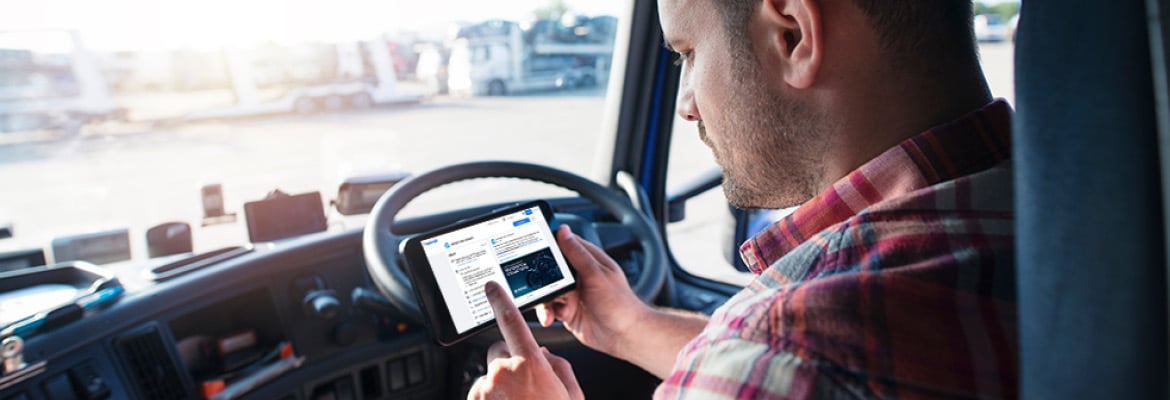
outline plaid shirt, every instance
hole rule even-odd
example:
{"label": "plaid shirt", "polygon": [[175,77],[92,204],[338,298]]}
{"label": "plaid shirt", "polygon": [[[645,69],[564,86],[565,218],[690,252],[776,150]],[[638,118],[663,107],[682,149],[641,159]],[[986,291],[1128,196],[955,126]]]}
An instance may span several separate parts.
{"label": "plaid shirt", "polygon": [[997,101],[954,122],[922,133],[879,155],[743,245],[741,254],[757,278],[714,313],[706,329],[680,352],[672,373],[656,391],[656,398],[1013,398],[1017,396],[1017,325],[1016,321],[1012,176],[1010,165],[1010,108],[1004,101]]}

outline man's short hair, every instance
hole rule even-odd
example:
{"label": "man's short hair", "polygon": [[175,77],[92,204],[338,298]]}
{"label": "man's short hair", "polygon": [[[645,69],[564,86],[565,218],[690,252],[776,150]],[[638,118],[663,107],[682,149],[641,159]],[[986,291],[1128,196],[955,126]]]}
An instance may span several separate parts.
{"label": "man's short hair", "polygon": [[[880,37],[882,45],[892,57],[891,61],[899,64],[925,61],[924,68],[935,62],[956,62],[964,64],[977,63],[978,59],[973,30],[973,0],[821,0],[850,2],[867,16],[870,24]],[[747,20],[763,0],[708,0],[715,3],[721,14],[733,47],[742,46],[750,47],[750,40],[744,40],[747,36]]]}

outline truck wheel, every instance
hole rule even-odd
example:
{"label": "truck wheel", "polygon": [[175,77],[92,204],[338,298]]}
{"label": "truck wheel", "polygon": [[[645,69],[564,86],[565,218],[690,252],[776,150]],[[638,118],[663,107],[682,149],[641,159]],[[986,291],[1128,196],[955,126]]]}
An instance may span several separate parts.
{"label": "truck wheel", "polygon": [[506,85],[502,81],[498,80],[494,80],[489,83],[488,95],[493,96],[502,96],[507,94]]}
{"label": "truck wheel", "polygon": [[338,95],[328,95],[323,99],[323,103],[324,109],[331,112],[335,112],[344,109],[346,104],[345,100],[342,96]]}

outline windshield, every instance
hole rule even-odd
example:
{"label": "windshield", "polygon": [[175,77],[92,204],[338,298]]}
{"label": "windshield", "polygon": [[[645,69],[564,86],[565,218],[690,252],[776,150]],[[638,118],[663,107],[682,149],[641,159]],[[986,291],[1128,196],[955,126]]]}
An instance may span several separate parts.
{"label": "windshield", "polygon": [[[599,146],[613,134],[604,125],[610,76],[622,76],[611,65],[614,43],[631,2],[568,0],[466,1],[346,0],[326,2],[301,0],[209,1],[153,0],[16,2],[7,0],[0,18],[0,188],[0,227],[8,227],[12,237],[0,240],[0,252],[44,247],[50,258],[58,246],[84,253],[97,239],[126,244],[127,252],[109,260],[155,256],[147,237],[152,227],[165,237],[188,225],[195,253],[249,242],[251,225],[280,232],[288,213],[265,214],[270,208],[257,208],[254,214],[273,221],[248,221],[249,203],[267,199],[308,199],[291,207],[301,214],[317,213],[311,203],[321,204],[323,219],[306,222],[311,231],[361,228],[365,218],[361,212],[342,214],[334,204],[339,198],[368,203],[400,178],[457,163],[476,160],[530,161],[593,177]],[[562,193],[550,188],[476,181],[420,198],[406,214],[445,210],[452,207]],[[381,182],[356,188],[348,197],[338,189],[348,182]]]}

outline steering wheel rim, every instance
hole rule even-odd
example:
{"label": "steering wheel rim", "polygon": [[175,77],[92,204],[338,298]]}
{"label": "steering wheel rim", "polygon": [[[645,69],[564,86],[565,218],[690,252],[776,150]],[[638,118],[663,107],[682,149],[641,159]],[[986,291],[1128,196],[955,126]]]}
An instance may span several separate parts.
{"label": "steering wheel rim", "polygon": [[[665,282],[667,269],[665,248],[655,224],[648,216],[635,208],[628,199],[601,185],[572,173],[550,167],[520,162],[487,161],[452,165],[409,178],[395,185],[375,203],[363,232],[363,250],[368,271],[379,291],[407,318],[416,323],[423,323],[423,314],[413,292],[413,284],[405,270],[399,263],[400,245],[406,236],[393,230],[396,215],[413,199],[430,190],[450,183],[479,178],[516,178],[546,183],[574,191],[593,202],[614,216],[621,225],[630,230],[641,246],[644,253],[644,261],[638,275],[630,285],[636,295],[644,301],[649,302],[658,295]],[[530,321],[529,325],[538,341],[548,344],[566,343],[577,340],[559,325],[547,328]]]}

